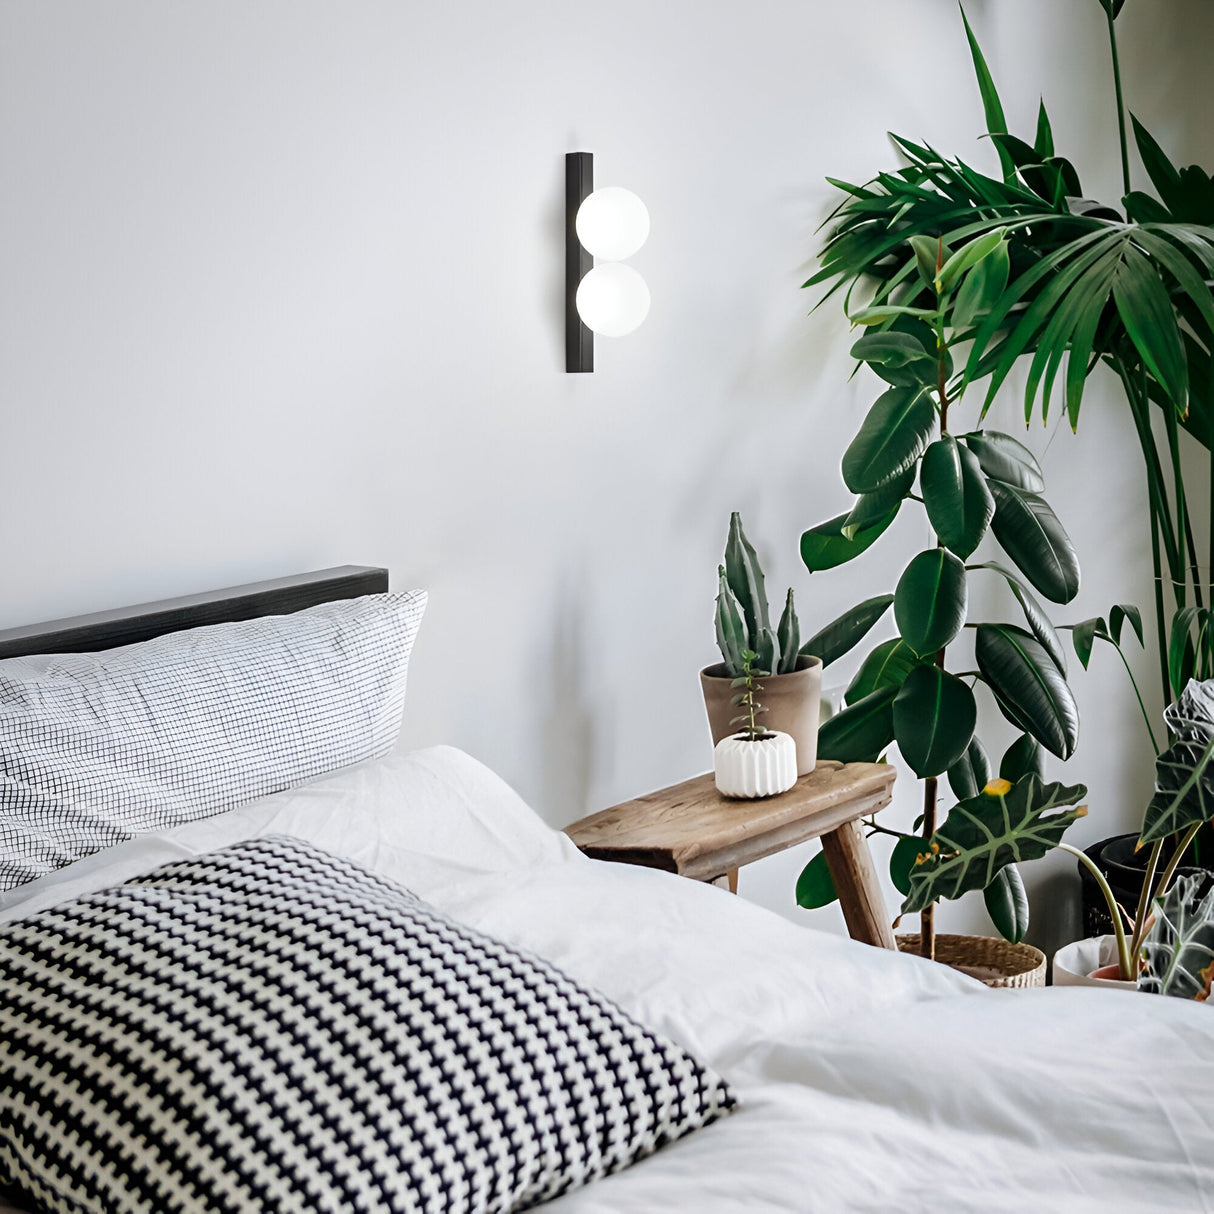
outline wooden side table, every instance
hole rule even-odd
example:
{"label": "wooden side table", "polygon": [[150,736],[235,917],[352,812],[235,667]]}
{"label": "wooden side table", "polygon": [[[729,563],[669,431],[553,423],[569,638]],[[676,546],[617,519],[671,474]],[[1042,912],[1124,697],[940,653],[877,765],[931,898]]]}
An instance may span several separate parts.
{"label": "wooden side table", "polygon": [[738,868],[812,838],[820,836],[851,937],[869,944],[894,949],[896,945],[867,843],[858,820],[889,805],[896,773],[893,766],[867,763],[842,764],[823,759],[787,793],[756,800],[727,799],[718,793],[710,773],[595,813],[564,828],[582,852],[591,858],[649,866],[736,889]]}

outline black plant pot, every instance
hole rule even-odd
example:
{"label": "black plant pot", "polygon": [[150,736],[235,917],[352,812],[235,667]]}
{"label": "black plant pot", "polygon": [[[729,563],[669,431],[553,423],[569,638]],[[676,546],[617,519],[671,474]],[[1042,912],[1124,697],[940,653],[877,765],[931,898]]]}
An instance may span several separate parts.
{"label": "black plant pot", "polygon": [[[1136,852],[1137,832],[1106,838],[1085,849],[1085,854],[1091,859],[1106,878],[1118,903],[1132,916],[1136,910],[1150,853],[1149,846]],[[1076,864],[1081,878],[1084,936],[1091,937],[1113,933],[1113,923],[1103,896],[1094,878],[1086,866],[1077,860]],[[1207,832],[1203,831],[1186,852],[1178,872],[1191,874],[1210,870],[1211,847]]]}

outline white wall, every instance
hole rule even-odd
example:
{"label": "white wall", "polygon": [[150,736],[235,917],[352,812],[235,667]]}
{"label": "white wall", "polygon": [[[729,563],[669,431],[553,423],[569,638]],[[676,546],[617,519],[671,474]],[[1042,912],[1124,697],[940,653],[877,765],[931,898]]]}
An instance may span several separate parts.
{"label": "white wall", "polygon": [[[800,531],[845,507],[837,461],[877,388],[862,376],[849,384],[848,326],[833,305],[807,318],[816,228],[832,198],[825,174],[858,180],[893,163],[886,128],[990,163],[956,6],[949,0],[768,0],[611,5],[200,0],[11,0],[0,9],[0,434],[0,514],[6,570],[0,626],[352,561],[390,565],[395,586],[428,585],[433,595],[412,671],[406,742],[456,742],[498,769],[555,824],[706,767],[710,756],[695,672],[712,659],[711,599],[729,511],[739,508],[766,561],[773,593],[795,584],[807,634],[858,599],[887,588],[923,535],[909,519],[856,567],[808,579],[796,555]],[[1060,145],[1074,152],[1092,192],[1119,193],[1098,3],[970,3],[1016,126],[1031,126],[1039,90],[1049,95]],[[563,373],[563,156],[593,150],[598,183],[630,186],[650,205],[654,234],[635,260],[654,294],[651,319],[631,338],[600,342],[593,376]],[[1032,435],[1086,567],[1075,620],[1125,598],[1147,603],[1145,506],[1123,408],[1106,390],[1092,394],[1078,439],[1055,427]],[[1186,100],[1201,95],[1212,35],[1200,0],[1155,1],[1126,12],[1127,87],[1136,110],[1183,158],[1211,160],[1210,135]],[[1129,827],[1150,783],[1129,699],[1110,658],[1074,682],[1086,717],[1081,750],[1064,774],[1092,785],[1088,838]],[[747,870],[742,892],[796,917],[791,885],[809,849]],[[983,924],[982,908],[947,907],[944,923]],[[909,780],[890,820],[908,825],[914,809]],[[1066,881],[1067,864],[1045,862],[1033,877]]]}

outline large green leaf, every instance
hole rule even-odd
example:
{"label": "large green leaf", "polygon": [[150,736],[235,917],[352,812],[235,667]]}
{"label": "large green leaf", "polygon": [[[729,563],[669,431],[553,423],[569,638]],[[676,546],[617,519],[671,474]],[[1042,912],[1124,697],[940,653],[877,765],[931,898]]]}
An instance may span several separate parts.
{"label": "large green leaf", "polygon": [[1146,256],[1131,245],[1125,249],[1123,260],[1113,281],[1113,296],[1123,325],[1151,373],[1167,392],[1178,412],[1188,411],[1188,371],[1176,316],[1167,288]]}
{"label": "large green leaf", "polygon": [[1141,841],[1146,844],[1173,835],[1196,823],[1214,821],[1214,740],[1177,740],[1156,759],[1155,791],[1144,815]]}
{"label": "large green leaf", "polygon": [[915,482],[916,466],[912,465],[880,489],[860,495],[841,528],[844,538],[850,539],[883,520],[892,512],[896,514]]}
{"label": "large green leaf", "polygon": [[924,841],[922,837],[913,835],[904,835],[899,838],[892,851],[889,863],[889,871],[892,883],[904,897],[910,893],[910,874],[917,858],[924,848]]}
{"label": "large green leaf", "polygon": [[938,290],[945,291],[952,289],[963,274],[970,270],[985,258],[995,252],[1006,240],[1006,232],[1001,229],[995,229],[968,242],[951,255],[939,271],[935,279]]}
{"label": "large green leaf", "polygon": [[805,866],[798,879],[795,893],[797,905],[806,909],[817,909],[828,905],[837,899],[838,895],[825,852],[820,850]]}
{"label": "large green leaf", "polygon": [[1014,784],[1025,775],[1034,774],[1044,780],[1044,758],[1039,743],[1028,734],[1022,734],[1005,752],[1000,762],[999,777]]}
{"label": "large green leaf", "polygon": [[1143,966],[1138,978],[1138,990],[1207,1002],[1211,1002],[1211,989],[1214,982],[1214,888],[1204,876],[1181,876],[1166,896],[1156,900],[1154,922],[1143,942]]}
{"label": "large green leaf", "polygon": [[843,529],[850,515],[842,514],[803,533],[800,543],[800,549],[803,562],[811,573],[834,568],[862,554],[880,537],[892,522],[898,511],[897,506],[889,512],[887,517],[857,531],[849,538],[843,534]]}
{"label": "large green leaf", "polygon": [[923,456],[920,473],[920,486],[929,520],[941,541],[962,559],[972,554],[985,534],[994,513],[994,499],[988,487],[977,457],[950,435],[944,435],[928,447]]}
{"label": "large green leaf", "polygon": [[1006,241],[1002,241],[994,251],[973,268],[963,281],[957,293],[953,309],[953,322],[956,327],[963,328],[970,325],[993,308],[1006,288],[1010,270],[1010,258]]}
{"label": "large green leaf", "polygon": [[899,633],[913,651],[923,657],[943,648],[955,638],[965,621],[967,609],[967,584],[965,567],[959,559],[946,549],[934,548],[920,553],[913,558],[904,571],[895,590],[894,611]]}
{"label": "large green leaf", "polygon": [[1029,926],[1029,905],[1025,888],[1017,866],[1012,862],[999,869],[994,879],[983,891],[985,904],[995,926],[1002,936],[1011,943],[1021,943]]}
{"label": "large green leaf", "polygon": [[882,687],[901,687],[907,676],[922,660],[899,638],[893,638],[879,644],[866,658],[845,692],[844,700],[849,706]]}
{"label": "large green leaf", "polygon": [[831,717],[821,725],[818,737],[818,756],[843,762],[875,762],[894,739],[892,706],[898,689],[886,685]]}
{"label": "large green leaf", "polygon": [[1078,741],[1079,716],[1077,707],[1065,678],[1037,640],[1025,630],[1007,624],[979,624],[976,630],[975,654],[982,675],[994,693],[1001,712],[1015,725],[1032,736],[1059,758],[1068,759],[1073,752]]}
{"label": "large green leaf", "polygon": [[922,388],[890,387],[872,406],[855,438],[844,453],[841,466],[844,482],[851,491],[858,494],[871,493],[902,476],[913,467],[926,446],[936,422],[936,412],[931,399]]}
{"label": "large green leaf", "polygon": [[1032,633],[1050,655],[1062,673],[1067,673],[1065,650],[1054,626],[1042,607],[1019,578],[999,562],[991,561],[970,568],[983,568],[997,573],[1004,578],[1021,608]]}
{"label": "large green leaf", "polygon": [[895,738],[902,756],[920,778],[940,775],[961,758],[973,737],[976,720],[976,704],[972,691],[963,681],[933,665],[919,665],[906,677],[894,701],[893,712]]}
{"label": "large green leaf", "polygon": [[[962,15],[974,69],[983,103],[988,133],[994,134],[1007,132],[1006,121],[1000,99],[992,77],[978,42],[963,10]],[[1003,148],[998,147],[999,155],[1005,180],[1012,181],[1015,176],[1015,167],[1011,158]]]}
{"label": "large green leaf", "polygon": [[1080,581],[1079,564],[1072,542],[1049,505],[1037,495],[1024,492],[1000,481],[990,480],[989,484],[996,504],[992,527],[995,536],[1007,554],[1035,588],[1049,600],[1062,604],[1070,602],[1078,592]]}
{"label": "large green leaf", "polygon": [[1035,775],[1028,775],[1011,787],[1003,783],[957,804],[933,836],[911,874],[911,891],[902,907],[902,913],[917,912],[941,898],[955,899],[972,889],[986,889],[1004,866],[1040,858],[1057,845],[1068,827],[1087,812],[1084,806],[1071,809],[1087,792],[1083,785],[1068,787],[1058,783],[1043,784]]}
{"label": "large green leaf", "polygon": [[1038,462],[1030,450],[1013,437],[997,431],[985,430],[962,435],[962,440],[977,457],[983,472],[989,477],[1030,493],[1042,493],[1045,488],[1044,478]]}
{"label": "large green leaf", "polygon": [[991,775],[990,761],[980,740],[975,735],[969,744],[964,754],[948,769],[947,776],[949,785],[954,795],[961,800],[977,795],[988,782]]}
{"label": "large green leaf", "polygon": [[825,668],[850,651],[871,629],[881,618],[893,602],[893,594],[886,594],[873,597],[850,609],[832,621],[801,646],[800,654],[820,657]]}
{"label": "large green leaf", "polygon": [[920,342],[907,334],[891,331],[863,335],[851,348],[851,357],[870,363],[892,368],[901,368],[916,362],[926,363],[934,368],[934,360]]}

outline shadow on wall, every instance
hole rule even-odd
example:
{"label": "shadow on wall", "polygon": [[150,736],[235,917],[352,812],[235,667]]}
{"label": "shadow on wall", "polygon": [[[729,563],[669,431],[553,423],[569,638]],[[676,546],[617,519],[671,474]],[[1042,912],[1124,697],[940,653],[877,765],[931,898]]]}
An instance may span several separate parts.
{"label": "shadow on wall", "polygon": [[539,722],[541,733],[541,803],[548,822],[564,824],[590,813],[589,797],[595,770],[595,741],[591,707],[587,703],[584,624],[585,606],[581,580],[566,569],[553,596],[554,606],[546,661],[537,661],[536,667],[547,672],[547,708]]}

